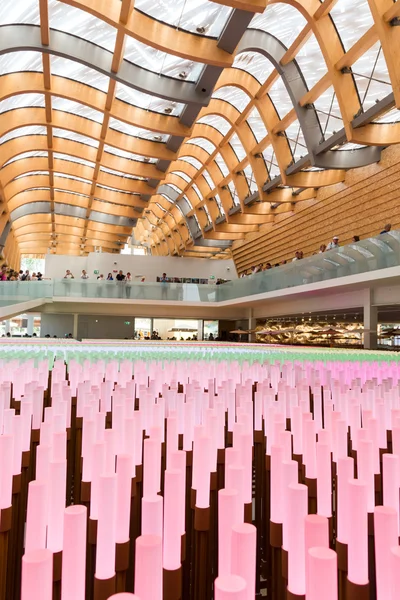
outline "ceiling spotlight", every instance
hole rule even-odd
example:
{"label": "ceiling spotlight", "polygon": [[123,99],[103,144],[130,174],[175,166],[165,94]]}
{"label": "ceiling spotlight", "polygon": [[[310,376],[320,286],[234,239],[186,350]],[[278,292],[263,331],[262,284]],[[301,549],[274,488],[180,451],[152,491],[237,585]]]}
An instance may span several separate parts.
{"label": "ceiling spotlight", "polygon": [[196,28],[196,32],[200,34],[204,34],[206,31],[206,27],[204,26],[200,26]]}
{"label": "ceiling spotlight", "polygon": [[158,135],[156,136],[154,136],[153,139],[155,141],[162,141],[162,136]]}
{"label": "ceiling spotlight", "polygon": [[168,107],[164,109],[164,113],[169,114],[171,114],[173,109],[170,107]]}
{"label": "ceiling spotlight", "polygon": [[179,74],[179,78],[184,79],[186,79],[188,75],[189,74],[185,71],[181,71]]}
{"label": "ceiling spotlight", "polygon": [[150,162],[150,158],[146,157],[144,158],[144,162],[149,163]]}

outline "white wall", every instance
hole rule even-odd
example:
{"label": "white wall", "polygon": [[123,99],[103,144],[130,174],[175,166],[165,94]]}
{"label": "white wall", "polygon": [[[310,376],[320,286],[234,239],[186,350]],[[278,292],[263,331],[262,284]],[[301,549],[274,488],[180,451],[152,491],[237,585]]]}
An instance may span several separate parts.
{"label": "white wall", "polygon": [[76,278],[80,277],[82,269],[86,269],[91,279],[98,277],[93,273],[96,269],[106,277],[109,272],[122,269],[124,273],[130,272],[133,278],[137,276],[145,276],[147,281],[156,281],[157,276],[161,276],[164,271],[170,277],[189,277],[207,279],[214,274],[215,278],[234,279],[238,278],[233,260],[217,260],[190,258],[123,255],[119,255],[108,253],[91,253],[86,257],[81,257],[61,255],[45,255],[45,276],[53,279],[63,277],[66,269],[70,269]]}

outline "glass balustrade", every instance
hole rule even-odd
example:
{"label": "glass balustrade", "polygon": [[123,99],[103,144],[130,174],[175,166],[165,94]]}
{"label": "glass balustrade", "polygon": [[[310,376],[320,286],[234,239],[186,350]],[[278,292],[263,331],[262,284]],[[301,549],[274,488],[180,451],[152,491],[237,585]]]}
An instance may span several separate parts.
{"label": "glass balustrade", "polygon": [[84,298],[101,301],[107,299],[134,301],[152,301],[213,303],[231,300],[330,280],[352,275],[363,274],[392,267],[400,267],[400,230],[388,233],[283,265],[243,278],[219,285],[143,282],[122,282],[70,280],[52,280],[24,282],[0,282],[0,307],[40,298],[51,298],[60,300],[67,297],[79,299]]}

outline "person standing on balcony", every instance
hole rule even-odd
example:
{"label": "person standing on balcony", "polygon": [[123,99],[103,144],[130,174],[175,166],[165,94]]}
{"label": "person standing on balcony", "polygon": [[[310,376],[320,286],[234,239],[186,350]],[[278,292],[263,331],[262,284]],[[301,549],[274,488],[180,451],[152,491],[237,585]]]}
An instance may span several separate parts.
{"label": "person standing on balcony", "polygon": [[132,277],[130,272],[128,272],[125,279],[126,283],[126,298],[130,298],[131,293]]}
{"label": "person standing on balcony", "polygon": [[120,270],[116,276],[117,284],[119,287],[119,297],[122,298],[123,294],[122,286],[125,281],[125,275],[124,275],[122,270]]}
{"label": "person standing on balcony", "polygon": [[391,230],[391,224],[387,224],[383,227],[385,228],[380,232],[381,236],[383,234],[389,233]]}
{"label": "person standing on balcony", "polygon": [[90,279],[89,278],[89,276],[86,271],[87,270],[82,270],[81,279],[86,280]]}
{"label": "person standing on balcony", "polygon": [[113,278],[112,273],[109,273],[107,277],[107,281],[113,281]]}
{"label": "person standing on balcony", "polygon": [[64,279],[74,279],[74,277],[70,270],[68,269],[67,269],[65,274]]}
{"label": "person standing on balcony", "polygon": [[29,270],[26,270],[24,274],[22,275],[21,280],[24,281],[29,281],[31,280],[31,276],[30,275]]}
{"label": "person standing on balcony", "polygon": [[326,249],[327,251],[338,248],[339,246],[339,237],[337,236],[333,236],[332,241],[328,244]]}

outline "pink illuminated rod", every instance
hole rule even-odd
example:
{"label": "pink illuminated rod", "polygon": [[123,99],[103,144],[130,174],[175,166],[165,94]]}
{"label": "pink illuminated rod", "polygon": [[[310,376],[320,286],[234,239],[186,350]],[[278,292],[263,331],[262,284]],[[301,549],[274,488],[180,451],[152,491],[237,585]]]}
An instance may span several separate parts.
{"label": "pink illuminated rod", "polygon": [[122,592],[114,595],[109,598],[109,600],[140,600],[140,599],[137,595],[126,592]]}
{"label": "pink illuminated rod", "polygon": [[143,535],[136,539],[135,570],[135,594],[142,600],[162,600],[162,583],[163,579],[162,570],[162,538],[157,536]]}
{"label": "pink illuminated rod", "polygon": [[313,547],[329,547],[329,523],[326,517],[318,515],[307,515],[305,519],[305,543],[306,559],[308,550]]}
{"label": "pink illuminated rod", "polygon": [[389,564],[390,571],[391,593],[387,600],[397,600],[400,596],[400,546],[396,545],[396,546],[391,548],[390,557],[390,566]]}
{"label": "pink illuminated rod", "polygon": [[182,498],[180,498],[182,491],[180,484],[180,480],[182,476],[180,470],[167,469],[165,472],[164,495],[164,525],[163,548],[163,566],[165,570],[174,571],[178,570],[181,565],[181,530],[180,507],[182,503]]}
{"label": "pink illuminated rod", "polygon": [[132,479],[133,463],[132,456],[128,454],[121,454],[117,456],[117,502],[116,525],[116,542],[121,544],[127,542],[129,539],[130,525],[131,503]]}
{"label": "pink illuminated rod", "polygon": [[334,551],[326,547],[312,547],[308,552],[307,562],[308,564],[307,577],[306,596],[307,600],[338,600],[337,565],[337,556]]}
{"label": "pink illuminated rod", "polygon": [[354,477],[354,458],[348,457],[343,459],[339,459],[337,465],[337,488],[337,499],[338,503],[337,510],[337,524],[338,528],[337,537],[338,541],[344,544],[348,543],[350,526],[348,509],[349,503],[349,483]]}
{"label": "pink illuminated rod", "polygon": [[288,589],[293,595],[305,595],[305,518],[307,514],[308,504],[308,487],[302,484],[291,484],[288,489],[288,529],[290,533],[288,541]]}
{"label": "pink illuminated rod", "polygon": [[254,600],[255,596],[256,560],[256,546],[257,530],[252,524],[242,523],[234,526],[232,531],[231,548],[231,564],[232,574],[242,577],[246,583],[246,600]]}
{"label": "pink illuminated rod", "polygon": [[349,519],[348,542],[348,579],[353,583],[359,585],[364,585],[368,584],[368,528],[367,505],[367,495],[368,491],[367,484],[358,480],[349,481],[348,492],[348,503],[347,507]]}
{"label": "pink illuminated rod", "polygon": [[214,600],[247,600],[246,581],[242,577],[235,575],[229,575],[227,576],[222,576],[217,578],[214,583]]}
{"label": "pink illuminated rod", "polygon": [[163,498],[159,494],[142,498],[142,510],[141,531],[142,535],[148,536],[149,535],[162,537],[163,531]]}
{"label": "pink illuminated rod", "polygon": [[178,450],[178,422],[176,416],[169,416],[167,420],[167,436],[166,440],[167,444],[166,450],[167,456],[167,469],[172,468],[171,461],[171,455],[173,452]]}
{"label": "pink illuminated rod", "polygon": [[383,505],[386,507],[391,507],[396,511],[397,519],[397,531],[399,534],[399,489],[400,485],[399,470],[399,456],[391,454],[383,454],[382,460],[383,462],[382,466],[383,484]]}
{"label": "pink illuminated rod", "polygon": [[273,523],[282,524],[283,520],[282,488],[283,486],[282,473],[283,449],[281,446],[273,445],[271,447],[271,461],[270,465],[271,479],[270,519]]}
{"label": "pink illuminated rod", "polygon": [[332,478],[331,453],[329,445],[324,443],[318,442],[316,446],[316,463],[317,485],[317,510],[318,514],[328,518],[332,516]]}
{"label": "pink illuminated rod", "polygon": [[316,450],[316,431],[315,422],[308,417],[308,413],[303,415],[303,461],[305,465],[305,475],[307,479],[315,479],[317,475]]}
{"label": "pink illuminated rod", "polygon": [[22,577],[21,600],[52,600],[53,590],[53,553],[49,550],[44,549],[30,552],[24,555],[22,559]]}
{"label": "pink illuminated rod", "polygon": [[392,508],[384,506],[375,506],[374,521],[375,549],[376,579],[376,584],[377,600],[391,600],[391,548],[398,545],[398,536],[397,532],[398,524],[398,513]]}
{"label": "pink illuminated rod", "polygon": [[29,483],[25,541],[25,553],[46,548],[47,520],[47,484],[43,481],[33,481]]}
{"label": "pink illuminated rod", "polygon": [[51,550],[55,553],[62,551],[63,545],[63,520],[66,498],[66,461],[50,462],[49,471],[48,518],[47,543],[47,548]]}
{"label": "pink illuminated rod", "polygon": [[150,497],[159,493],[161,484],[161,444],[159,440],[149,438],[144,441],[144,454],[143,477],[143,497]]}
{"label": "pink illuminated rod", "polygon": [[99,482],[99,497],[98,518],[95,577],[99,580],[108,580],[115,576],[115,555],[116,533],[117,490],[117,475],[101,475]]}
{"label": "pink illuminated rod", "polygon": [[287,551],[288,549],[288,540],[291,532],[288,529],[288,489],[291,484],[298,484],[298,463],[293,460],[289,461],[283,461],[282,466],[282,501],[283,505],[282,522],[282,548]]}
{"label": "pink illuminated rod", "polygon": [[218,492],[218,573],[219,577],[231,574],[231,551],[232,529],[235,524],[243,522],[243,505],[240,512],[239,494],[237,490],[233,489],[223,489]]}
{"label": "pink illuminated rod", "polygon": [[171,469],[179,469],[181,476],[179,482],[180,490],[178,499],[179,501],[180,527],[181,535],[185,534],[186,527],[185,524],[186,508],[185,504],[186,476],[186,453],[182,450],[178,450],[171,453]]}
{"label": "pink illuminated rod", "polygon": [[373,513],[375,506],[375,482],[373,460],[373,441],[361,439],[359,434],[357,456],[357,461],[358,479],[366,484],[367,488],[367,509],[369,513]]}
{"label": "pink illuminated rod", "polygon": [[83,506],[76,505],[66,508],[64,515],[64,543],[62,559],[62,579],[61,600],[85,600],[86,531],[87,515],[87,509]]}
{"label": "pink illuminated rod", "polygon": [[14,446],[13,435],[0,435],[0,462],[1,466],[0,473],[0,509],[10,508],[12,501],[13,464]]}
{"label": "pink illuminated rod", "polygon": [[[197,460],[193,462],[193,478],[197,481],[196,498],[196,507],[201,508],[208,508],[210,505],[210,452],[211,440],[209,436],[203,435],[198,438],[198,442],[194,449],[194,453],[197,453]],[[195,466],[196,464],[197,471],[195,475]]]}

